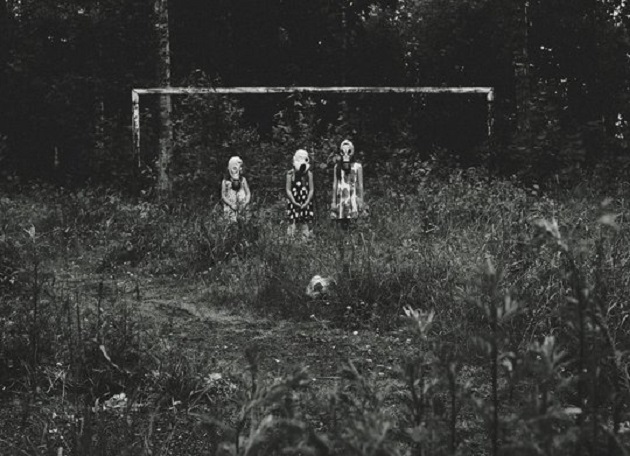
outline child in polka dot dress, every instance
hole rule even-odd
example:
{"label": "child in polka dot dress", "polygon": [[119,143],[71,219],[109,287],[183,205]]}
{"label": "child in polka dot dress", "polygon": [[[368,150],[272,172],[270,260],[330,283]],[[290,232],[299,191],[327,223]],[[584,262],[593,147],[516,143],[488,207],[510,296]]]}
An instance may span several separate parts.
{"label": "child in polka dot dress", "polygon": [[309,156],[306,150],[300,149],[295,152],[293,159],[293,168],[287,172],[286,185],[286,192],[288,200],[287,205],[287,213],[289,224],[287,234],[292,238],[299,224],[304,237],[307,238],[311,236],[311,230],[310,226],[314,218],[313,199],[314,191],[313,174],[310,169]]}

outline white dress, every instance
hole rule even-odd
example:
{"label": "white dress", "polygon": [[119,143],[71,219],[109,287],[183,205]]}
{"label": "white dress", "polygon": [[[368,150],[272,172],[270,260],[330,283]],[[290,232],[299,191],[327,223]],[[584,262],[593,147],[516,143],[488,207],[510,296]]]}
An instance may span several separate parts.
{"label": "white dress", "polygon": [[349,171],[344,171],[339,164],[335,165],[334,171],[337,177],[336,200],[338,207],[332,217],[339,219],[350,219],[357,218],[359,214],[357,195],[358,179],[358,174],[362,167],[360,163],[355,162],[351,164]]}

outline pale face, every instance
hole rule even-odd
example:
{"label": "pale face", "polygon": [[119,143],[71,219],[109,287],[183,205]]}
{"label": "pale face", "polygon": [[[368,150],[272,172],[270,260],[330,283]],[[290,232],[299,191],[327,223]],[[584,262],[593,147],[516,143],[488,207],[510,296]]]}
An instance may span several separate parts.
{"label": "pale face", "polygon": [[240,178],[241,170],[242,166],[239,164],[233,164],[233,165],[229,167],[229,171],[230,175],[233,180],[237,180]]}
{"label": "pale face", "polygon": [[350,162],[352,157],[354,153],[354,148],[351,142],[346,140],[342,142],[340,149],[341,149],[341,157],[343,162]]}
{"label": "pale face", "polygon": [[293,165],[295,170],[303,173],[308,170],[310,166],[310,162],[308,154],[305,150],[298,150],[295,154],[293,160]]}
{"label": "pale face", "polygon": [[228,166],[228,171],[232,180],[239,180],[242,172],[242,168],[243,162],[237,155],[229,159]]}

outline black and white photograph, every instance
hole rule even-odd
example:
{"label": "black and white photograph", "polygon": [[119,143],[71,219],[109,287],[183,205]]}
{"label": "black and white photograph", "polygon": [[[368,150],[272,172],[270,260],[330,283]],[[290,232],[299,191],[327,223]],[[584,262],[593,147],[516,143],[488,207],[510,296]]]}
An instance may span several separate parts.
{"label": "black and white photograph", "polygon": [[630,0],[0,0],[0,456],[630,456]]}

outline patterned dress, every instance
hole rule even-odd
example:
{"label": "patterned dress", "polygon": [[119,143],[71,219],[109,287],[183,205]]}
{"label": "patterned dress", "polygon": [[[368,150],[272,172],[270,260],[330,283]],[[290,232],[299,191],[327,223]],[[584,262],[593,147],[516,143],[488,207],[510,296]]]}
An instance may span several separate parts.
{"label": "patterned dress", "polygon": [[345,171],[336,163],[334,171],[337,177],[336,197],[337,209],[333,214],[333,218],[340,219],[353,219],[359,217],[359,212],[357,198],[358,174],[361,168],[361,164],[355,162],[351,164],[349,171]]}
{"label": "patterned dress", "polygon": [[[308,198],[309,190],[310,192],[308,174],[304,175],[300,178],[296,178],[296,174],[294,170],[291,170],[287,172],[291,178],[291,192],[295,201],[299,204],[305,203]],[[312,222],[314,218],[313,200],[312,199],[305,208],[301,208],[295,205],[290,201],[287,202],[287,214],[288,218],[291,223],[299,223]]]}

